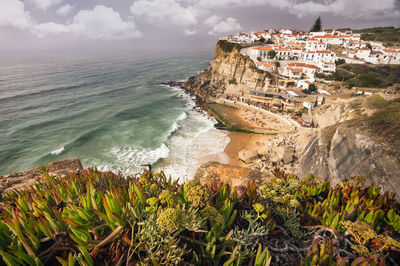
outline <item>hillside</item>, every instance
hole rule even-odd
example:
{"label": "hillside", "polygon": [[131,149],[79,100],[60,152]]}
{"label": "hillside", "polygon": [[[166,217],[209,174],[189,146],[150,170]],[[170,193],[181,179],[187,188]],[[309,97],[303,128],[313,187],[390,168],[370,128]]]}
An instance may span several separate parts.
{"label": "hillside", "polygon": [[330,75],[317,74],[317,77],[323,78],[327,80],[343,81],[345,86],[350,88],[353,87],[385,88],[395,85],[396,89],[398,87],[400,88],[400,65],[381,65],[359,64],[343,64],[338,66],[336,72]]}
{"label": "hillside", "polygon": [[357,29],[349,29],[351,28],[343,29],[337,29],[340,31],[351,30],[355,33],[357,33],[361,34],[361,39],[367,41],[380,41],[391,44],[387,46],[397,45],[395,44],[399,43],[400,34],[400,28],[390,27],[373,27],[375,28]]}

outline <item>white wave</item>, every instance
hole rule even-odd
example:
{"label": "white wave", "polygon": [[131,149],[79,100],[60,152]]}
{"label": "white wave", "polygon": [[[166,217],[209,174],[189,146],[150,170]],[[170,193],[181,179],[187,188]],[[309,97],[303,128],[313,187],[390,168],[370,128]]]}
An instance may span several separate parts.
{"label": "white wave", "polygon": [[141,165],[149,164],[153,164],[159,160],[163,158],[167,158],[171,150],[163,142],[159,147],[155,149],[147,148],[141,148],[133,146],[117,147],[113,148],[110,152],[110,154],[114,159],[112,164],[108,164],[100,163],[98,169],[102,171],[112,171],[117,173],[121,173],[125,175],[133,175],[139,173],[146,168]]}
{"label": "white wave", "polygon": [[156,166],[156,171],[164,171],[167,175],[182,182],[193,178],[196,170],[202,164],[209,161],[217,161],[223,163],[228,163],[229,159],[224,151],[226,146],[230,140],[226,132],[218,130],[214,128],[215,120],[210,119],[207,115],[192,110],[188,111],[189,117],[183,124],[181,129],[178,134],[174,134],[169,141],[170,153],[168,157],[160,161]]}
{"label": "white wave", "polygon": [[65,150],[65,148],[63,147],[60,148],[51,152],[52,155],[58,155],[64,152]]}

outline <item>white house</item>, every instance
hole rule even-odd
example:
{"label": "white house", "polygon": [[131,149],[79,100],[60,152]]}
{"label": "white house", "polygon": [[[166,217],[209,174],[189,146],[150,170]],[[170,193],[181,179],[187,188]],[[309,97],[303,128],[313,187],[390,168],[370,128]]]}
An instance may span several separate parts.
{"label": "white house", "polygon": [[329,35],[324,35],[322,36],[315,36],[314,38],[320,42],[323,42],[332,45],[340,45],[344,42],[343,41],[339,36]]}
{"label": "white house", "polygon": [[302,49],[298,48],[294,47],[296,48],[292,48],[291,51],[291,59],[293,60],[297,60],[301,59],[302,53]]}
{"label": "white house", "polygon": [[268,52],[273,50],[274,49],[270,46],[258,46],[260,47],[255,47],[252,49],[252,53],[253,57],[257,58],[259,57],[263,60],[267,58],[268,54]]}
{"label": "white house", "polygon": [[359,49],[364,48],[368,45],[364,42],[352,40],[348,40],[350,41],[347,41],[343,43],[343,47],[353,49]]}
{"label": "white house", "polygon": [[276,54],[276,59],[279,60],[289,60],[291,56],[291,50],[289,49],[284,48],[280,48],[275,50]]}
{"label": "white house", "polygon": [[301,62],[294,62],[292,63],[288,63],[287,67],[289,68],[296,69],[300,69],[302,73],[303,74],[308,77],[313,78],[315,75],[318,70],[319,72],[319,67],[315,65],[303,63]]}
{"label": "white house", "polygon": [[366,47],[365,47],[363,48],[362,48],[358,50],[357,50],[356,54],[357,58],[364,59],[362,60],[367,60],[369,58],[371,51],[371,50]]}
{"label": "white house", "polygon": [[327,50],[328,46],[326,43],[315,41],[317,40],[308,40],[306,43],[305,47],[306,51],[320,51]]}
{"label": "white house", "polygon": [[388,57],[386,58],[385,58],[386,64],[400,64],[400,50],[390,49],[383,49],[382,51],[385,57],[386,56]]}
{"label": "white house", "polygon": [[302,60],[308,62],[318,62],[319,60],[323,60],[327,62],[334,62],[336,57],[334,53],[330,51],[309,51],[302,54]]}
{"label": "white house", "polygon": [[319,60],[321,61],[318,61],[318,67],[320,68],[319,72],[328,73],[332,73],[336,72],[336,64],[333,62],[327,62],[323,60]]}
{"label": "white house", "polygon": [[295,68],[289,67],[279,67],[278,69],[278,73],[283,76],[287,77],[291,79],[300,79],[302,75],[302,69]]}
{"label": "white house", "polygon": [[297,84],[297,87],[307,90],[309,89],[309,87],[313,82],[309,80],[299,80]]}
{"label": "white house", "polygon": [[317,32],[310,32],[309,35],[312,39],[312,37],[323,36],[327,34],[327,32],[323,31],[319,31]]}
{"label": "white house", "polygon": [[262,62],[258,62],[256,63],[257,67],[258,68],[265,71],[271,72],[275,71],[276,67],[275,64],[266,63]]}

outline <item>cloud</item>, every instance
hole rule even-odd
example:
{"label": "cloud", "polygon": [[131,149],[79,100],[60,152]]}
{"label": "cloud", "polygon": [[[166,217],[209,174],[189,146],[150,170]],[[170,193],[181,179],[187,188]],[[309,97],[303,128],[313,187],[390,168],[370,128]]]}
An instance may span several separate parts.
{"label": "cloud", "polygon": [[108,40],[117,39],[125,39],[138,37],[142,35],[136,28],[134,22],[130,20],[126,21],[122,21],[120,14],[111,8],[102,5],[98,5],[92,10],[82,10],[73,18],[71,24],[67,26],[71,29],[71,32],[81,35],[88,39],[104,39]]}
{"label": "cloud", "polygon": [[[289,9],[290,12],[301,17],[311,14],[330,13],[343,16],[347,18],[365,20],[389,18],[396,18],[400,17],[400,12],[396,10],[396,0],[387,0],[383,1],[379,0],[354,0],[350,1],[346,0],[337,0],[324,3],[318,3],[311,1],[300,3],[293,5]],[[285,1],[290,5],[290,1],[284,0]],[[277,4],[277,1],[273,1],[273,4]]]}
{"label": "cloud", "polygon": [[69,14],[73,11],[74,7],[68,4],[65,5],[61,7],[57,10],[57,14],[62,15],[60,16],[65,16]]}
{"label": "cloud", "polygon": [[29,0],[38,8],[44,10],[48,9],[48,8],[59,4],[64,0]]}
{"label": "cloud", "polygon": [[319,15],[322,13],[330,13],[334,15],[344,16],[349,19],[365,20],[366,21],[373,19],[397,18],[400,17],[400,13],[396,3],[397,0],[344,0],[218,0],[199,0],[195,6],[199,9],[205,9],[210,10],[214,8],[231,8],[244,7],[271,6],[288,12],[299,17],[303,17],[309,15]]}
{"label": "cloud", "polygon": [[44,37],[50,34],[54,34],[67,33],[71,32],[71,29],[69,27],[62,24],[58,24],[53,22],[47,22],[49,23],[45,23],[34,25],[32,30],[31,31],[32,33],[36,35],[40,38]]}
{"label": "cloud", "polygon": [[96,6],[91,10],[82,10],[72,18],[72,20],[66,24],[60,24],[52,22],[43,23],[39,24],[31,18],[29,12],[25,11],[25,6],[20,0],[0,0],[0,26],[9,26],[21,29],[26,30],[40,38],[50,35],[64,33],[69,33],[81,36],[87,39],[102,39],[106,40],[127,39],[139,37],[142,35],[137,29],[135,23],[131,20],[123,20],[119,13],[108,7],[101,5]]}
{"label": "cloud", "polygon": [[184,31],[184,35],[190,36],[193,35],[197,34],[197,30],[195,29],[185,29]]}
{"label": "cloud", "polygon": [[158,26],[168,25],[172,25],[181,27],[187,29],[196,25],[197,21],[198,14],[196,10],[193,6],[189,5],[185,7],[180,4],[177,0],[140,0],[135,2],[130,6],[130,10],[133,15],[138,18],[142,18],[148,22],[154,24]]}
{"label": "cloud", "polygon": [[33,23],[33,21],[30,16],[29,12],[26,12],[24,4],[18,0],[0,0],[0,26],[10,26],[21,29],[25,29],[30,28]]}
{"label": "cloud", "polygon": [[213,16],[208,17],[204,22],[205,25],[212,26],[216,25],[217,23],[221,21],[221,17],[220,17],[216,15],[211,15]]}
{"label": "cloud", "polygon": [[231,17],[229,17],[224,21],[222,21],[214,25],[214,26],[210,32],[208,33],[211,34],[218,34],[231,32],[235,32],[240,31],[242,27],[240,25],[235,18]]}

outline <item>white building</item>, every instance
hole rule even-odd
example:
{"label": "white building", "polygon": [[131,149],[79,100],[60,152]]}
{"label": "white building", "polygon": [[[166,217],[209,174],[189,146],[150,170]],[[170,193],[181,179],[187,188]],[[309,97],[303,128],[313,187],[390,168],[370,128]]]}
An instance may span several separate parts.
{"label": "white building", "polygon": [[371,51],[371,50],[366,47],[363,48],[358,50],[357,51],[355,55],[356,57],[361,59],[366,60],[369,58]]}
{"label": "white building", "polygon": [[328,73],[332,73],[336,72],[336,64],[333,62],[327,62],[323,60],[319,60],[321,61],[318,61],[318,67],[320,68],[319,72]]}
{"label": "white building", "polygon": [[309,62],[313,62],[317,63],[319,60],[323,60],[327,62],[334,62],[336,57],[334,53],[330,51],[309,51],[302,54],[302,61]]}
{"label": "white building", "polygon": [[256,64],[257,68],[258,68],[265,71],[271,72],[275,71],[276,67],[275,64],[266,63],[262,62],[257,62]]}
{"label": "white building", "polygon": [[306,43],[305,47],[306,51],[322,51],[327,50],[328,46],[326,43],[315,41],[317,40],[308,40]]}

